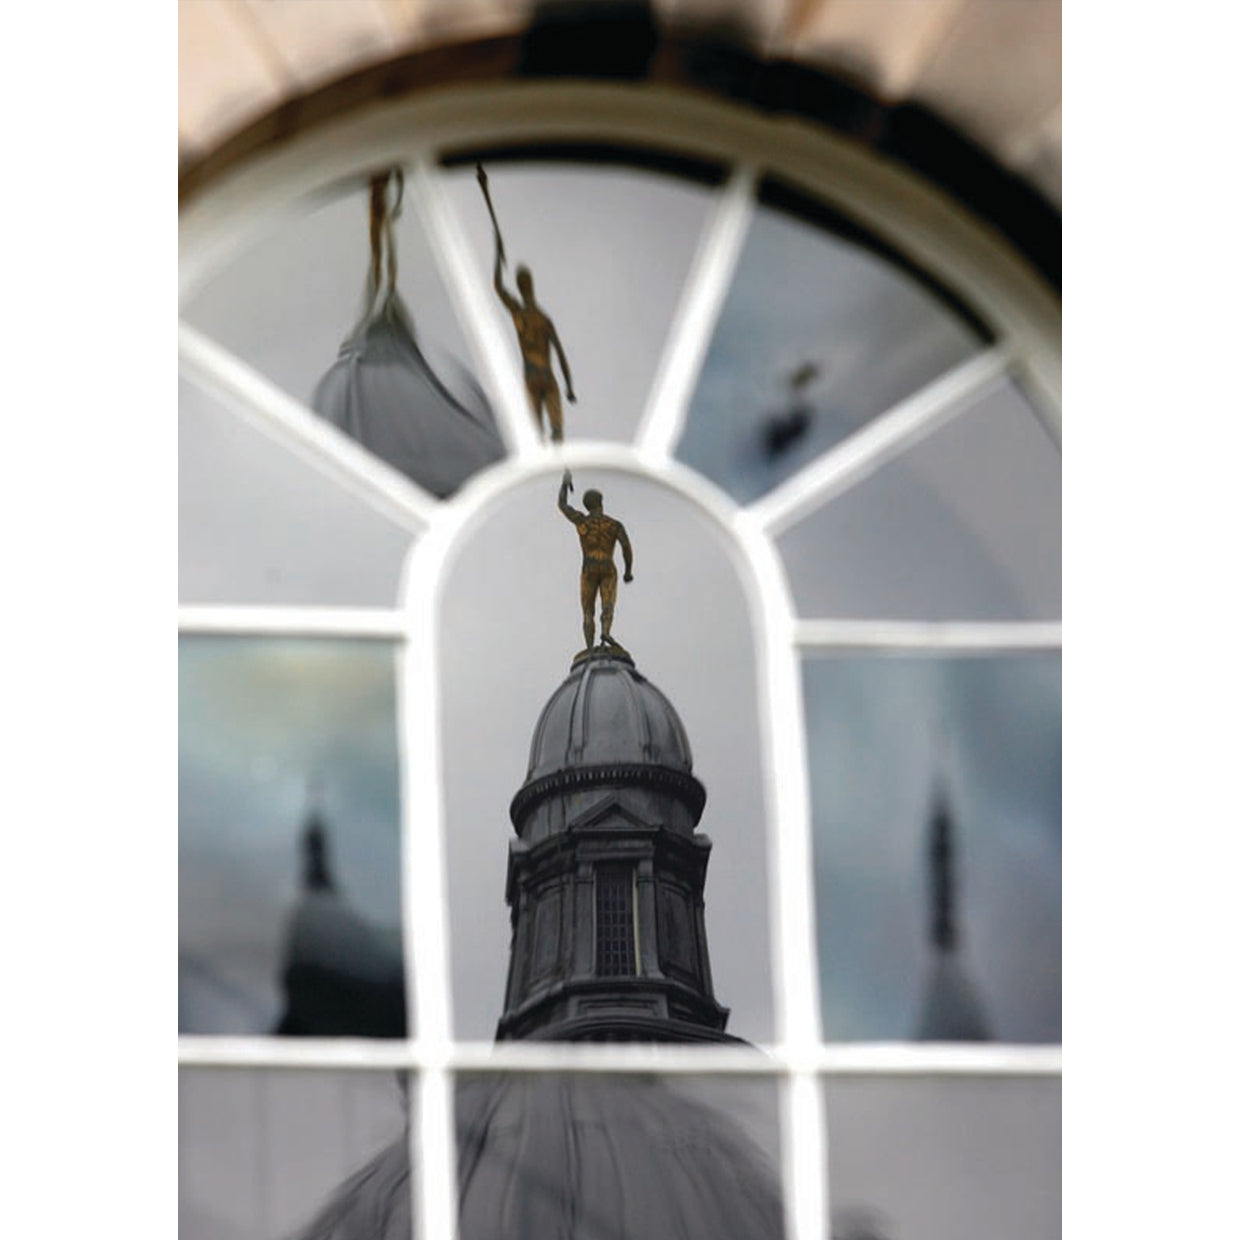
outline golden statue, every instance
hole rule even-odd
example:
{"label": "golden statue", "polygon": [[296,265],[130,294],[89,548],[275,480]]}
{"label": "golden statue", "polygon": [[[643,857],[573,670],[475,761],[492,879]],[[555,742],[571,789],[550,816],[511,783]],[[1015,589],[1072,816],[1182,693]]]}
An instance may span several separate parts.
{"label": "golden statue", "polygon": [[572,403],[576,402],[569,366],[553,322],[535,300],[532,274],[524,264],[517,267],[515,278],[520,301],[503,286],[502,271],[506,258],[500,230],[491,201],[485,172],[479,163],[476,173],[493,223],[496,251],[493,282],[496,292],[512,317],[523,361],[525,387],[532,414],[541,434],[544,430],[542,414],[545,408],[552,442],[563,440],[562,411],[559,388],[551,364],[551,349],[554,348],[565,382],[567,399]]}
{"label": "golden statue", "polygon": [[558,508],[576,527],[582,550],[580,591],[586,649],[593,649],[595,630],[594,616],[596,596],[601,598],[601,644],[622,650],[610,635],[617,593],[617,571],[614,561],[614,551],[617,541],[621,548],[625,564],[624,582],[632,582],[632,548],[623,524],[604,513],[601,493],[596,490],[587,490],[582,497],[586,512],[575,509],[566,500],[572,485],[571,473],[565,469],[559,491]]}

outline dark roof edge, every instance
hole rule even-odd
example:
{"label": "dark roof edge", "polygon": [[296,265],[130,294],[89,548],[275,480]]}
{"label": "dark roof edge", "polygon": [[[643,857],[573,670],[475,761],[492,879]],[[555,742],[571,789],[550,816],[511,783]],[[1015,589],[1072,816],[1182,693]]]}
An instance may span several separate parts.
{"label": "dark roof edge", "polygon": [[929,181],[1002,234],[1058,293],[1061,287],[1061,214],[1040,192],[922,104],[884,102],[848,76],[787,60],[758,57],[733,32],[716,29],[660,29],[642,5],[601,5],[537,15],[523,34],[445,44],[369,65],[307,93],[289,98],[179,169],[179,196],[184,204],[213,180],[266,148],[282,144],[318,124],[381,99],[403,97],[429,88],[480,82],[558,80],[639,81],[690,88],[764,112],[796,116],[846,136]]}

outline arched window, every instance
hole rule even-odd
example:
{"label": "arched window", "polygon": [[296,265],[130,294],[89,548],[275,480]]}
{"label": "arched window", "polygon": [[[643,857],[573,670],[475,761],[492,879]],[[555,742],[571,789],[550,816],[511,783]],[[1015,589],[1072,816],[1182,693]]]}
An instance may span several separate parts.
{"label": "arched window", "polygon": [[[184,1225],[212,1199],[277,1235],[289,1231],[414,1109],[405,1191],[422,1235],[439,1235],[456,1210],[451,1103],[482,1074],[649,1073],[701,1082],[756,1135],[778,1167],[789,1238],[809,1240],[853,1208],[876,1210],[879,1230],[940,1209],[926,1183],[962,1176],[960,1234],[993,1209],[1012,1211],[1011,1235],[1033,1235],[1058,1214],[1059,934],[1059,446],[1057,298],[1014,248],[925,181],[827,132],[710,97],[616,84],[471,85],[390,100],[310,130],[202,186],[182,208],[181,447],[181,932]],[[714,843],[704,905],[715,988],[746,1048],[491,1043],[509,946],[503,897],[508,818],[537,716],[581,643],[575,536],[555,508],[564,469],[624,522],[634,545],[635,582],[620,587],[615,635],[680,712],[708,798],[702,824]],[[563,443],[540,437],[510,316],[494,289],[493,228],[477,165],[506,243],[501,283],[525,262],[565,351]],[[384,294],[365,285],[376,234],[410,321],[379,343],[415,342],[388,370],[348,371],[362,304]],[[599,868],[596,947],[617,974],[640,972],[642,922],[634,869]],[[412,384],[458,428],[409,443],[344,410],[364,382],[366,409],[404,409]],[[341,1135],[290,1154],[270,1132],[303,1127],[327,1094]],[[333,971],[344,951],[367,982],[359,999]],[[394,1068],[410,1085],[405,1099],[379,1085]],[[326,975],[339,1001],[315,1008]]]}

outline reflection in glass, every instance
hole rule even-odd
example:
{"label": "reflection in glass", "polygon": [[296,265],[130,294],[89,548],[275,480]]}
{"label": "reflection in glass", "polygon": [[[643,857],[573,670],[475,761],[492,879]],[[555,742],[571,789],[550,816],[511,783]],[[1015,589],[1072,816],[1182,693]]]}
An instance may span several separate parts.
{"label": "reflection in glass", "polygon": [[184,1032],[403,1037],[406,1023],[400,920],[399,794],[395,728],[394,653],[388,643],[311,640],[186,637],[180,642],[179,797],[180,1031]]}
{"label": "reflection in glass", "polygon": [[[653,482],[610,471],[577,471],[577,490],[600,489],[606,510],[623,520],[634,551],[632,584],[620,581],[614,633],[634,660],[631,669],[618,658],[569,669],[582,644],[579,580],[582,555],[576,531],[556,510],[559,474],[551,472],[508,493],[464,541],[445,581],[440,629],[445,807],[455,1034],[463,1038],[492,1038],[509,996],[514,1010],[504,1036],[526,1036],[539,1004],[562,982],[571,990],[590,975],[596,960],[597,867],[627,865],[634,941],[635,991],[658,974],[664,992],[685,999],[696,1022],[756,1043],[769,1040],[773,1031],[765,829],[753,642],[745,595],[726,547],[697,509]],[[557,899],[534,866],[539,841],[563,838],[571,821],[573,849],[594,829],[609,841]],[[701,860],[703,833],[711,840],[702,909],[692,881],[661,882],[675,867],[662,850]],[[529,880],[538,904],[516,919],[518,966],[507,972],[515,926],[505,902]],[[565,802],[552,795],[525,811],[514,800],[553,791],[539,780],[584,779]],[[692,825],[693,785],[705,785],[707,801],[696,833]],[[560,707],[534,744],[539,717],[553,697]],[[509,807],[516,807],[528,840],[516,840]],[[651,778],[634,790],[626,782],[634,772]],[[633,851],[613,852],[632,832]],[[592,767],[600,782],[586,780],[582,767]]]}
{"label": "reflection in glass", "polygon": [[185,300],[183,317],[435,495],[448,495],[471,474],[503,455],[488,402],[466,359],[470,356],[415,210],[401,203],[394,176],[376,226],[371,189],[350,187],[328,202],[307,206],[219,269]]}
{"label": "reflection in glass", "polygon": [[[714,193],[712,188],[678,176],[632,167],[486,158],[485,170],[508,261],[503,280],[511,292],[519,265],[530,269],[539,306],[552,318],[569,365],[577,402],[563,404],[564,438],[631,441],[644,407]],[[492,288],[496,248],[492,223],[471,160],[444,173],[450,199],[475,256],[478,278]],[[496,300],[515,374],[526,374],[508,311]]]}
{"label": "reflection in glass", "polygon": [[738,1079],[523,1075],[466,1077],[456,1089],[461,1240],[498,1240],[502,1237],[571,1237],[575,1240],[700,1240],[774,1240],[784,1234],[778,1165],[778,1097],[774,1082]]}
{"label": "reflection in glass", "polygon": [[778,541],[798,611],[806,617],[927,620],[1029,621],[1058,619],[1061,611],[1061,456],[1036,414],[1015,385],[1004,382],[938,431],[790,528]]}
{"label": "reflection in glass", "polygon": [[[836,219],[820,225],[769,204],[759,207],[746,241],[692,401],[678,456],[744,503],[753,500],[859,428],[979,349],[986,336],[945,300],[888,257],[877,255],[852,227]],[[789,196],[767,192],[764,199],[789,206]]]}
{"label": "reflection in glass", "polygon": [[1059,655],[1011,657],[817,657],[804,660],[803,681],[811,786],[823,1024],[829,1039],[1054,1042],[1060,1039],[1061,696]]}
{"label": "reflection in glass", "polygon": [[189,382],[181,380],[179,403],[179,590],[182,603],[394,606],[410,534]]}
{"label": "reflection in glass", "polygon": [[[324,1240],[356,1236],[374,1240],[411,1240],[411,1196],[409,1190],[409,1104],[405,1079],[392,1072],[182,1068],[180,1075],[179,1118],[180,1137],[179,1234],[182,1240]],[[386,1204],[382,1213],[358,1209],[357,1190],[362,1185]]]}
{"label": "reflection in glass", "polygon": [[418,346],[410,313],[398,290],[395,221],[403,194],[403,172],[395,168],[371,178],[370,195],[371,264],[367,282],[367,306],[341,347],[339,357],[316,386],[312,403],[317,412],[436,496],[447,497],[476,472],[501,459],[504,450],[492,413],[479,387],[469,384],[468,399],[451,394]]}
{"label": "reflection in glass", "polygon": [[1045,1240],[1061,1233],[1061,1092],[1059,1079],[954,1076],[921,1078],[831,1077],[824,1084],[828,1131],[828,1164],[833,1236],[840,1240]]}

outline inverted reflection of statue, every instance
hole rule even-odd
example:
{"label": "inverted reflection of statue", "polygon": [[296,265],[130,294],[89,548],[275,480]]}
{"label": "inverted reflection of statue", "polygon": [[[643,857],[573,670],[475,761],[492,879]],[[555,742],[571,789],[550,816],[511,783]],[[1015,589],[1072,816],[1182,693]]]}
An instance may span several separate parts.
{"label": "inverted reflection of statue", "polygon": [[398,168],[372,175],[369,184],[369,269],[362,317],[342,344],[338,357],[316,387],[311,401],[317,413],[438,498],[452,494],[473,474],[504,457],[504,448],[485,397],[468,373],[451,361],[435,370],[421,348],[410,311],[397,289],[396,221],[400,213],[403,177]]}
{"label": "inverted reflection of statue", "polygon": [[564,377],[567,400],[576,403],[570,368],[553,322],[536,300],[532,275],[526,265],[517,266],[515,278],[520,300],[504,287],[502,271],[506,261],[502,237],[490,197],[486,174],[479,163],[476,173],[493,223],[496,252],[493,280],[496,292],[513,319],[522,356],[524,380],[531,412],[541,433],[545,433],[543,422],[544,411],[552,442],[563,440],[563,423],[560,390],[551,365],[551,351],[554,350]]}
{"label": "inverted reflection of statue", "polygon": [[594,647],[595,626],[594,617],[596,598],[601,602],[601,644],[621,649],[611,636],[617,591],[617,572],[614,560],[615,545],[619,543],[624,559],[626,583],[633,581],[632,567],[633,553],[625,528],[620,522],[604,513],[602,494],[596,490],[587,490],[582,498],[587,511],[582,512],[568,504],[567,496],[573,485],[570,471],[565,470],[559,491],[558,504],[560,510],[576,527],[582,550],[580,589],[584,633],[587,650]]}

